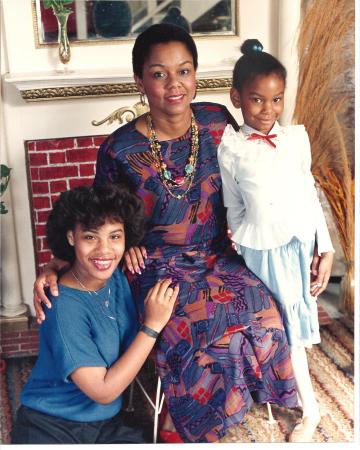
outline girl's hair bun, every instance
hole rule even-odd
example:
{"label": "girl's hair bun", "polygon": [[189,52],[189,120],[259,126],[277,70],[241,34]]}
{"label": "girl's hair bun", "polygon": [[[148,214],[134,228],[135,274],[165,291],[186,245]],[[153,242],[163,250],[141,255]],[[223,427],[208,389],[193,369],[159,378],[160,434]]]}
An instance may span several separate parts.
{"label": "girl's hair bun", "polygon": [[257,53],[262,52],[263,48],[263,45],[256,39],[248,39],[243,42],[240,49],[241,51],[244,55],[249,55]]}

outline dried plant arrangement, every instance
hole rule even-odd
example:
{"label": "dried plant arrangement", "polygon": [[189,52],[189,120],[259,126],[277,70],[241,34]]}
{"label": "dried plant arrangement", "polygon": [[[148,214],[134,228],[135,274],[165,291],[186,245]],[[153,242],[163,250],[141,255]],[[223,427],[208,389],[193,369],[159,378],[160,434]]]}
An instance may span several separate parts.
{"label": "dried plant arrangement", "polygon": [[300,27],[298,44],[299,66],[299,80],[294,117],[295,123],[303,123],[308,131],[312,147],[312,170],[315,178],[326,196],[330,206],[346,262],[346,273],[342,281],[341,309],[351,314],[354,312],[354,147],[354,127],[349,125],[349,112],[354,102],[353,84],[349,86],[353,81],[354,61],[355,2],[351,0],[303,0],[303,15]]}

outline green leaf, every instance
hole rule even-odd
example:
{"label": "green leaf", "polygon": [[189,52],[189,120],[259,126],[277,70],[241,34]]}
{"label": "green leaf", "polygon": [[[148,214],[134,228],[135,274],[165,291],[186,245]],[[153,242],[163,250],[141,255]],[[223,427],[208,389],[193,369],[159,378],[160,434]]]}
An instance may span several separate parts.
{"label": "green leaf", "polygon": [[52,7],[55,11],[60,11],[64,9],[64,5],[73,3],[73,0],[43,0],[43,4],[45,9],[48,9]]}
{"label": "green leaf", "polygon": [[10,168],[5,165],[1,164],[0,167],[0,178],[11,176],[10,175],[11,168]]}

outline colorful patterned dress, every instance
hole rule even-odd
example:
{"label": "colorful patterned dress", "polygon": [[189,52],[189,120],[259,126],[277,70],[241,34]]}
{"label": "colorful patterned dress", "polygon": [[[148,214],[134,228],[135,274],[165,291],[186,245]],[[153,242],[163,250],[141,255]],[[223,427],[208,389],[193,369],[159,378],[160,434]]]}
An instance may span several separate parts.
{"label": "colorful patterned dress", "polygon": [[[148,290],[159,279],[169,277],[180,284],[180,291],[173,315],[158,340],[156,356],[158,369],[172,419],[177,430],[185,442],[213,442],[219,440],[230,426],[240,423],[253,402],[272,402],[289,408],[297,405],[296,389],[290,361],[289,350],[282,322],[270,293],[257,277],[246,268],[242,260],[231,247],[227,234],[226,213],[222,200],[221,181],[217,159],[217,147],[228,120],[228,112],[220,105],[205,102],[191,104],[199,129],[200,148],[193,186],[182,200],[172,198],[166,191],[157,174],[147,138],[136,130],[134,121],[120,128],[110,135],[99,150],[95,183],[127,181],[133,186],[144,201],[147,224],[147,231],[143,243],[147,250],[146,269],[130,280],[133,295],[140,308]],[[190,150],[190,130],[182,138],[161,142],[164,159],[174,176],[182,176]]]}

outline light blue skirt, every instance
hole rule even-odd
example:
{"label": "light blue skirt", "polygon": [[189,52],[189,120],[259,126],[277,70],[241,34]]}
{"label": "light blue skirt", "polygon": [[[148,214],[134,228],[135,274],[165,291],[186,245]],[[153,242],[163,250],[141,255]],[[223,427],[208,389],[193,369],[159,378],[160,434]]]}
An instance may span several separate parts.
{"label": "light blue skirt", "polygon": [[313,345],[320,342],[318,315],[316,298],[310,295],[310,269],[315,242],[303,243],[294,237],[288,244],[269,250],[255,250],[240,245],[241,253],[249,269],[267,286],[272,293],[280,311],[290,346],[304,346],[309,348]]}

